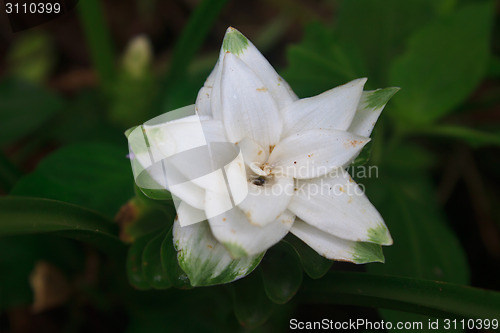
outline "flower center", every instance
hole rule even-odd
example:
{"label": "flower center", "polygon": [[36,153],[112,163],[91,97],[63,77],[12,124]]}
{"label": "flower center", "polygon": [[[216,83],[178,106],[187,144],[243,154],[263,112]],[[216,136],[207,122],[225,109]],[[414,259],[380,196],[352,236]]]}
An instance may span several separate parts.
{"label": "flower center", "polygon": [[265,185],[266,181],[267,181],[266,177],[262,176],[259,176],[257,177],[252,180],[252,184],[259,186],[261,186]]}

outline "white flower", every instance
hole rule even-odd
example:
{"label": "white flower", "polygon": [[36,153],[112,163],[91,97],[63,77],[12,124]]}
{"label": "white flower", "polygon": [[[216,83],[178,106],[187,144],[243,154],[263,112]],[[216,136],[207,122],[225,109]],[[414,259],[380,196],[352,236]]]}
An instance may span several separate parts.
{"label": "white flower", "polygon": [[[392,239],[381,216],[345,170],[367,142],[377,119],[385,105],[398,88],[391,88],[362,92],[366,79],[358,79],[314,97],[299,99],[250,41],[234,28],[229,28],[226,33],[218,62],[198,94],[195,109],[197,115],[163,123],[156,121],[154,125],[145,124],[141,129],[148,137],[149,153],[169,156],[211,142],[230,142],[240,148],[243,161],[226,169],[226,177],[236,206],[222,204],[227,198],[219,188],[220,182],[201,178],[179,187],[164,185],[182,201],[177,208],[179,219],[192,218],[206,221],[182,227],[177,219],[174,225],[174,243],[178,253],[179,263],[195,286],[229,282],[248,274],[257,266],[265,251],[278,242],[290,231],[325,258],[360,263],[384,260],[380,245],[391,245]],[[132,152],[140,165],[148,164],[141,159],[148,159],[145,150],[137,148],[130,136]],[[176,171],[191,179],[195,178],[190,172],[192,162],[177,165]],[[151,182],[161,183],[159,168],[148,168]],[[245,195],[237,197],[240,188],[245,188]],[[141,173],[135,170],[136,179]]]}

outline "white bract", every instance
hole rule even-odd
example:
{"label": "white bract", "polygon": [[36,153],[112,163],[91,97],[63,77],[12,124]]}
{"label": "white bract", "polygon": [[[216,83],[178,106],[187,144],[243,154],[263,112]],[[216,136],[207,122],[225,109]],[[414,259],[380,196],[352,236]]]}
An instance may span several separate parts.
{"label": "white bract", "polygon": [[[188,275],[193,285],[204,285],[229,282],[246,275],[256,267],[265,252],[290,232],[299,238],[321,255],[329,259],[364,263],[383,260],[381,245],[391,245],[392,240],[381,216],[345,170],[365,145],[382,110],[397,88],[390,88],[363,92],[365,78],[355,80],[314,97],[299,99],[287,84],[249,40],[235,29],[229,28],[226,33],[218,62],[198,94],[195,106],[196,115],[153,126],[142,126],[140,130],[148,135],[149,154],[158,154],[166,157],[213,142],[229,142],[239,150],[242,159],[226,168],[225,174],[213,174],[211,178],[195,175],[196,163],[175,162],[179,173],[194,181],[176,186],[163,185],[183,201],[177,208],[178,218],[174,223],[174,244],[178,253],[179,264]],[[131,149],[136,161],[147,158],[146,153],[131,143]],[[193,218],[204,221],[188,225],[179,222]],[[149,174],[153,181],[162,182],[154,172]],[[200,139],[200,124],[204,134]]]}

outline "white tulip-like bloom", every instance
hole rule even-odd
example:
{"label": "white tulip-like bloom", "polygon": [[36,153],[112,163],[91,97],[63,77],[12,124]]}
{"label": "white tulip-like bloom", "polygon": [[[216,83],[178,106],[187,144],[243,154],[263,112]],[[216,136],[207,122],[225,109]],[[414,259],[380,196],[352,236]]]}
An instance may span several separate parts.
{"label": "white tulip-like bloom", "polygon": [[[218,142],[232,143],[238,149],[240,158],[227,169],[221,181],[194,180],[185,186],[164,186],[181,201],[177,208],[178,217],[174,223],[173,237],[179,263],[194,286],[229,282],[248,274],[257,266],[266,250],[278,242],[290,232],[327,259],[364,263],[383,260],[381,245],[392,245],[392,239],[382,217],[345,170],[365,145],[382,110],[397,88],[389,88],[363,92],[365,78],[358,79],[310,98],[299,99],[288,85],[249,40],[233,27],[226,31],[218,62],[198,94],[195,106],[195,115],[159,124],[141,126],[139,132],[147,134],[149,153],[169,157],[205,143]],[[136,163],[142,164],[146,154],[136,147],[129,136],[131,155]],[[191,179],[190,170],[193,162],[177,163],[177,171]],[[182,225],[182,220],[193,217],[202,222]],[[152,168],[148,173],[161,184]],[[203,138],[199,138],[199,125],[203,130]],[[231,199],[220,193],[230,191]],[[173,173],[163,169],[157,173]]]}

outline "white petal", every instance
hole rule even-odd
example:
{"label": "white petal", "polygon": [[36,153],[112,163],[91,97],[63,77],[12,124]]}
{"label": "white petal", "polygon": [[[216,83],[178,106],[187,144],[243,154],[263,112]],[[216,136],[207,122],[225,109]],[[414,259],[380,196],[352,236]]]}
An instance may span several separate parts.
{"label": "white petal", "polygon": [[231,27],[226,30],[226,33],[221,50],[221,55],[220,59],[222,59],[224,54],[229,51],[240,59],[259,77],[261,81],[276,101],[277,101],[279,109],[286,107],[298,98],[284,79],[279,76],[272,66],[251,42],[237,30]]}
{"label": "white petal", "polygon": [[[143,128],[153,155],[155,161],[174,155],[178,153],[202,146],[207,144],[200,118],[196,115],[187,117],[152,126],[144,125]],[[154,156],[156,151],[160,155]]]}
{"label": "white petal", "polygon": [[351,124],[361,97],[366,78],[361,78],[332,89],[319,95],[310,98],[300,99],[281,111],[284,119],[284,135],[287,136],[302,131],[313,129],[330,129],[347,130]]}
{"label": "white petal", "polygon": [[347,261],[356,263],[383,262],[384,258],[380,246],[375,244],[356,242],[343,239],[324,232],[307,224],[299,219],[296,219],[290,231],[312,248],[319,254],[324,257],[334,260]]}
{"label": "white petal", "polygon": [[[206,80],[203,87],[200,90],[197,97],[195,105],[196,105],[195,109],[198,115],[203,116],[207,116],[213,119],[213,115],[211,105],[212,93],[216,75],[220,70],[219,62],[217,62],[214,68]],[[219,117],[215,119],[220,119]]]}
{"label": "white petal", "polygon": [[362,95],[361,100],[356,111],[356,113],[348,131],[358,135],[369,137],[377,120],[388,101],[400,88],[386,88],[384,89],[379,89],[372,91],[364,91]]}
{"label": "white petal", "polygon": [[234,207],[233,203],[230,196],[229,192],[223,193],[219,193],[212,191],[206,191],[205,198],[205,213],[208,219],[218,217],[222,214],[226,213],[227,211],[231,211]]}
{"label": "white petal", "polygon": [[184,227],[190,225],[204,221],[207,219],[204,210],[194,208],[182,200],[176,207],[177,216],[180,226]]}
{"label": "white petal", "polygon": [[224,131],[223,123],[219,120],[201,120],[201,127],[202,127],[205,138],[206,143],[213,142],[227,142]]}
{"label": "white petal", "polygon": [[369,242],[385,245],[392,245],[392,239],[381,216],[365,195],[363,189],[355,183],[346,171],[340,168],[323,177],[314,179],[299,181],[297,190],[289,206],[291,211],[307,223],[332,235],[352,241]]}
{"label": "white petal", "polygon": [[287,234],[293,223],[295,216],[286,210],[279,218],[271,223],[263,227],[255,226],[250,224],[244,213],[237,207],[217,216],[209,219],[210,227],[215,238],[225,246],[231,254],[235,258],[258,254],[266,250],[281,240]]}
{"label": "white petal", "polygon": [[246,165],[251,166],[254,164],[263,164],[267,160],[268,156],[268,150],[265,149],[251,138],[244,138],[241,142],[237,143],[241,150]]}
{"label": "white petal", "polygon": [[173,239],[179,264],[184,272],[188,275],[190,282],[193,286],[204,286],[231,282],[247,275],[258,265],[263,255],[251,256],[246,257],[236,260],[232,259],[228,252],[212,235],[209,227],[206,221],[188,226],[181,227],[178,221],[175,221],[173,228]]}
{"label": "white petal", "polygon": [[[171,185],[167,187],[171,194],[178,198],[180,200],[184,201],[188,204],[198,209],[204,209],[205,205],[204,203],[205,199],[205,190],[192,182],[187,181],[180,183]],[[170,179],[172,179],[173,175],[169,175]]]}
{"label": "white petal", "polygon": [[205,86],[199,90],[196,101],[195,105],[195,109],[198,115],[212,117],[212,112],[210,104],[210,101],[213,88],[208,88]]}
{"label": "white petal", "polygon": [[222,100],[221,89],[222,65],[223,57],[220,57],[220,59],[217,63],[211,75],[213,74],[213,82],[212,91],[209,95],[210,103],[210,107],[212,114],[213,119],[222,120]]}
{"label": "white petal", "polygon": [[259,226],[264,226],[279,218],[279,217],[286,209],[294,193],[294,183],[293,178],[289,177],[276,176],[272,177],[267,177],[267,183],[262,186],[255,185],[250,181],[248,184],[248,195],[238,206],[244,213],[251,224]]}
{"label": "white petal", "polygon": [[222,115],[227,137],[230,142],[238,142],[242,140],[246,137],[250,137],[264,147],[268,147],[276,144],[279,140],[282,128],[282,121],[276,103],[261,81],[244,63],[231,53],[226,53],[224,60],[221,83]]}
{"label": "white petal", "polygon": [[270,156],[268,161],[273,173],[280,172],[292,177],[301,179],[317,177],[325,174],[329,172],[333,169],[341,166],[350,161],[362,148],[370,139],[352,134],[344,131],[334,130],[318,130],[309,130],[292,135],[282,140],[274,149]]}
{"label": "white petal", "polygon": [[166,183],[163,171],[161,165],[155,164],[152,158],[142,126],[138,126],[128,133],[129,153],[134,179],[139,187],[147,189],[166,189]]}
{"label": "white petal", "polygon": [[[227,175],[229,184],[237,186],[244,183],[246,188],[246,183],[247,179],[242,154],[236,146],[230,143],[224,142],[217,142],[182,152],[170,157],[166,161],[166,173],[169,178],[169,184],[179,184],[189,181],[206,190],[212,191],[221,194],[228,195],[228,188],[226,180]],[[225,175],[226,171],[231,171],[229,174]],[[247,191],[242,195],[246,196]]]}
{"label": "white petal", "polygon": [[224,168],[226,176],[227,183],[231,192],[232,199],[235,204],[238,204],[245,200],[248,195],[248,176],[247,178],[245,163],[243,158],[243,154],[240,150],[240,152],[236,158],[227,164]]}

